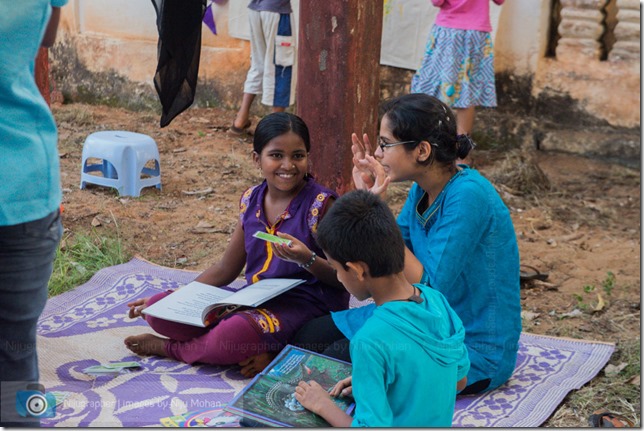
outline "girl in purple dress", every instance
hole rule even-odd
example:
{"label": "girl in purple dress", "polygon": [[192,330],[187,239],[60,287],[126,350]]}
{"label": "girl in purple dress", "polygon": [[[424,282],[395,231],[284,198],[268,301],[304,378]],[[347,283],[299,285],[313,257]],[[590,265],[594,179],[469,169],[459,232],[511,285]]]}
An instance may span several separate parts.
{"label": "girl in purple dress", "polygon": [[[144,334],[127,337],[124,344],[136,354],[165,356],[188,363],[203,363],[221,365],[239,364],[243,375],[250,377],[262,371],[276,353],[289,343],[298,329],[313,318],[347,308],[349,297],[325,259],[314,238],[318,223],[337,196],[334,192],[316,183],[308,173],[309,131],[303,120],[291,113],[275,113],[267,116],[259,122],[255,132],[253,158],[265,178],[263,182],[246,190],[241,197],[239,220],[221,260],[207,269],[197,277],[196,281],[216,286],[226,286],[235,280],[245,267],[245,277],[248,284],[267,278],[299,278],[307,281],[256,308],[239,309],[205,329],[140,314],[143,309],[171,293],[163,292],[148,298],[142,298],[128,304],[130,317],[143,316],[151,327],[166,339],[153,334]],[[257,230],[277,235],[292,241],[290,246],[272,244],[253,237]]]}

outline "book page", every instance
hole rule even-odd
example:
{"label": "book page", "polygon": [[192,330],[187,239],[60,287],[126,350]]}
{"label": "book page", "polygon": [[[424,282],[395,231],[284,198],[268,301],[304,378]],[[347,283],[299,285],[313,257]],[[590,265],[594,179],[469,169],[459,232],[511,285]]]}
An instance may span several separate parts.
{"label": "book page", "polygon": [[284,279],[277,278],[273,279],[265,279],[243,288],[226,299],[228,303],[246,306],[255,306],[259,305],[289,289],[304,282],[302,279]]}
{"label": "book page", "polygon": [[228,302],[225,300],[233,294],[229,291],[199,282],[193,281],[152,305],[144,309],[142,313],[166,320],[197,326],[203,327],[202,317],[202,313],[204,309],[215,303]]}

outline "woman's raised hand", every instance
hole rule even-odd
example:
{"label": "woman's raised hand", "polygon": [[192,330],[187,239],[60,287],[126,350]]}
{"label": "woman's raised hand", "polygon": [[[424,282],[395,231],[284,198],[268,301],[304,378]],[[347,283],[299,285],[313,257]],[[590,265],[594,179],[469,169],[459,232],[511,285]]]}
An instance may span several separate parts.
{"label": "woman's raised hand", "polygon": [[355,187],[358,189],[369,190],[374,184],[374,178],[368,167],[364,162],[367,155],[370,155],[371,151],[370,142],[366,133],[363,136],[364,143],[359,140],[357,134],[353,133],[352,138],[353,167],[352,174]]}
{"label": "woman's raised hand", "polygon": [[353,133],[352,138],[353,168],[352,173],[354,184],[357,189],[367,190],[382,197],[383,198],[390,180],[381,164],[371,154],[371,145],[367,134],[363,134],[363,142],[358,138],[357,134]]}

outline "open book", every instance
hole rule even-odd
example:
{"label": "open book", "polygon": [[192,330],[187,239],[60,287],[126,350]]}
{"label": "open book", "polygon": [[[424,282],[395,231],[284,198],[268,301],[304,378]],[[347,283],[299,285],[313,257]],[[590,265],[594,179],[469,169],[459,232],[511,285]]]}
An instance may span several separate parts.
{"label": "open book", "polygon": [[247,286],[235,292],[230,291],[195,281],[184,286],[143,310],[144,314],[170,321],[201,327],[205,327],[238,308],[244,306],[255,307],[304,282],[302,279],[277,279],[263,279],[256,283]]}
{"label": "open book", "polygon": [[[289,345],[288,344],[263,372],[256,377],[223,409],[243,417],[245,422],[249,425],[308,428],[309,427],[326,427],[330,426],[323,418],[307,410],[296,400],[294,395],[296,387],[301,380],[307,381],[314,380],[327,390],[331,389],[338,381],[351,375],[351,364],[316,353]],[[338,406],[349,414],[353,412],[355,405],[352,398],[338,397],[333,399]]]}

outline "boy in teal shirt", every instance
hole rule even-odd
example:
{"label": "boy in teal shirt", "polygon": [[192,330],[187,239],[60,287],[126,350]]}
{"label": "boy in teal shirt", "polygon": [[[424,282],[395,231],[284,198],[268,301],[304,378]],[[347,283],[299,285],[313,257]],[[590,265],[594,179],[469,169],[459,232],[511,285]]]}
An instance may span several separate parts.
{"label": "boy in teal shirt", "polygon": [[[316,381],[300,382],[296,390],[296,399],[306,408],[323,417],[333,426],[406,427],[451,427],[456,393],[466,385],[466,376],[470,365],[465,346],[463,324],[441,293],[421,284],[411,285],[404,276],[404,243],[393,214],[382,200],[370,192],[358,190],[348,193],[336,201],[318,227],[318,242],[346,289],[360,301],[372,297],[377,307],[373,314],[351,339],[350,350],[353,367],[352,376],[338,383],[329,394]],[[357,404],[353,418],[337,407],[330,397],[352,394]]]}

